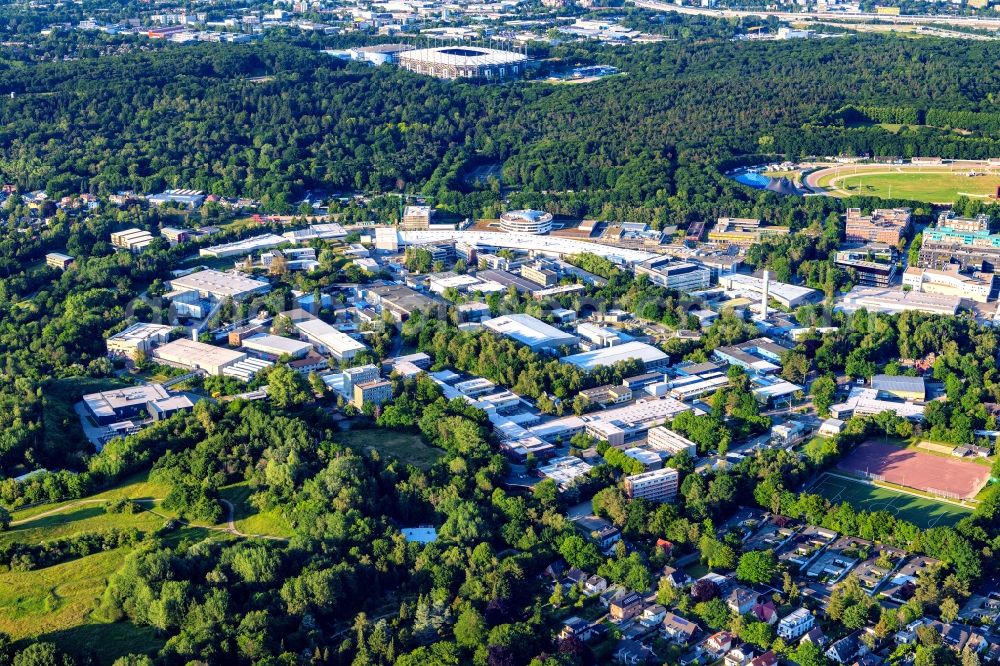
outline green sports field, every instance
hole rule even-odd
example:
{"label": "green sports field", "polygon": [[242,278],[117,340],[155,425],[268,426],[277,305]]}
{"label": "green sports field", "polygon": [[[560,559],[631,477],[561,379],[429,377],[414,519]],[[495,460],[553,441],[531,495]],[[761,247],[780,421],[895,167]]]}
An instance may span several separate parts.
{"label": "green sports field", "polygon": [[951,203],[961,196],[972,198],[985,198],[995,194],[1000,183],[1000,174],[969,176],[960,172],[936,171],[908,171],[904,172],[872,171],[855,174],[845,170],[838,174],[821,178],[818,184],[828,188],[834,195],[860,195],[908,199],[930,203]]}
{"label": "green sports field", "polygon": [[869,485],[865,483],[827,474],[822,477],[809,491],[834,502],[849,502],[855,509],[870,511],[887,511],[924,529],[937,526],[952,526],[959,520],[971,514],[971,510],[931,499],[909,495],[886,488]]}

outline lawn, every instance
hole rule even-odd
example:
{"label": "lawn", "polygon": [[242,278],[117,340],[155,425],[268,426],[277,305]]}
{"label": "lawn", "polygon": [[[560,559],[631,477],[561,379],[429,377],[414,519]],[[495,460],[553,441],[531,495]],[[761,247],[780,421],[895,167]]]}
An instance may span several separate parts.
{"label": "lawn", "polygon": [[857,173],[841,174],[820,179],[819,184],[841,194],[874,196],[890,198],[908,199],[930,203],[952,203],[960,196],[983,198],[996,194],[1000,181],[1000,175],[994,174],[971,176],[943,171],[908,172],[887,172],[881,170]]}
{"label": "lawn", "polygon": [[[152,629],[123,623],[109,623],[94,612],[110,576],[122,566],[131,549],[119,548],[71,560],[33,571],[0,571],[0,633],[8,634],[16,640],[32,636],[58,640],[72,652],[85,656],[93,651],[101,664],[109,664],[124,654],[153,652],[163,644]],[[16,512],[13,519],[28,521],[0,534],[0,544],[13,542],[34,543],[80,534],[132,527],[149,533],[164,525],[168,514],[157,507],[158,501],[145,504],[156,511],[142,511],[133,515],[104,513],[103,503],[108,499],[118,497],[156,499],[164,496],[167,487],[150,481],[144,473],[130,479],[120,486],[85,499],[38,506]],[[167,541],[234,538],[225,533],[193,526],[180,528],[166,535]]]}
{"label": "lawn", "polygon": [[858,481],[854,481],[838,476],[825,475],[809,491],[834,502],[849,502],[855,509],[871,511],[885,510],[924,529],[937,526],[952,526],[959,520],[971,514],[971,510],[929,498],[919,497]]}
{"label": "lawn", "polygon": [[357,430],[341,433],[336,438],[345,445],[362,449],[375,449],[385,456],[390,456],[421,469],[428,469],[444,455],[442,451],[425,443],[419,434],[391,431],[381,429],[377,430]]}
{"label": "lawn", "polygon": [[248,484],[244,482],[239,484],[235,484],[221,489],[221,496],[232,503],[234,507],[234,523],[237,530],[245,534],[257,534],[284,537],[292,537],[294,532],[292,527],[284,517],[276,510],[261,512],[256,509],[248,500],[252,492]]}

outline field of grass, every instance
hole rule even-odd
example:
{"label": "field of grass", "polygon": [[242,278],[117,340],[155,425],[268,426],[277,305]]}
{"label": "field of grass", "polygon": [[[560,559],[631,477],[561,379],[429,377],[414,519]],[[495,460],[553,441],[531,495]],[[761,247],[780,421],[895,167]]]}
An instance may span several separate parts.
{"label": "field of grass", "polygon": [[276,511],[259,512],[248,500],[252,492],[248,484],[244,482],[226,487],[221,490],[221,496],[232,503],[234,507],[234,524],[237,530],[244,534],[256,534],[283,537],[292,537],[294,532],[292,527],[285,518]]}
{"label": "field of grass", "polygon": [[930,203],[952,203],[960,196],[983,198],[995,194],[1000,183],[1000,175],[994,174],[971,176],[943,171],[924,171],[889,172],[881,170],[856,173],[843,173],[822,177],[818,185],[829,188],[834,194],[876,196],[908,199]]}
{"label": "field of grass", "polygon": [[[101,664],[109,664],[118,657],[130,653],[147,653],[156,650],[163,644],[152,629],[124,623],[109,623],[95,611],[109,576],[122,566],[131,548],[118,548],[28,572],[0,571],[0,632],[11,635],[15,640],[30,637],[57,639],[71,651],[79,655],[95,654]],[[133,527],[148,533],[160,528],[172,514],[160,508],[158,499],[166,495],[168,487],[141,474],[127,480],[119,486],[87,498],[31,507],[13,513],[15,524],[9,531],[0,533],[0,543],[34,543],[86,533]],[[281,535],[287,528],[274,516],[257,516],[245,500],[250,490],[244,483],[226,488],[222,494],[236,506],[237,528],[245,532]],[[183,526],[167,534],[167,541],[235,538],[225,532],[198,526]],[[150,509],[132,515],[104,513],[103,502],[118,497],[152,500],[142,504]]]}
{"label": "field of grass", "polygon": [[443,455],[442,451],[425,443],[419,434],[415,434],[382,430],[356,430],[337,434],[336,439],[346,445],[361,449],[376,449],[384,456],[390,456],[421,469],[428,469]]}
{"label": "field of grass", "polygon": [[857,509],[871,511],[887,511],[924,529],[937,526],[950,526],[970,514],[972,510],[928,498],[918,497],[886,488],[870,485],[866,483],[828,474],[822,477],[809,491],[834,502],[848,502]]}

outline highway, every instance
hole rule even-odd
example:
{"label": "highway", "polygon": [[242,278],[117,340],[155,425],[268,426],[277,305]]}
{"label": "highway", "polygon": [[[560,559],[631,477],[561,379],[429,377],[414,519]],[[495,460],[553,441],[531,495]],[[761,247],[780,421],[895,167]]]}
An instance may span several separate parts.
{"label": "highway", "polygon": [[633,0],[635,6],[646,9],[675,12],[681,14],[723,17],[755,17],[766,18],[773,17],[785,21],[834,21],[865,22],[878,21],[884,23],[915,25],[950,25],[992,30],[1000,29],[1000,18],[965,16],[933,15],[882,15],[873,13],[819,12],[794,12],[759,10],[710,9],[697,7],[681,6],[657,0]]}

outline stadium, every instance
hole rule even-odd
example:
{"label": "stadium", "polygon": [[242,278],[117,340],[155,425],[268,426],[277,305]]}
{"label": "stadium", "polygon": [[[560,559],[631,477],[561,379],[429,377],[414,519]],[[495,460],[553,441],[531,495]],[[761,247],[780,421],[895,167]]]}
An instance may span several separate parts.
{"label": "stadium", "polygon": [[411,50],[400,53],[398,62],[400,67],[409,71],[444,79],[467,79],[481,81],[497,81],[520,77],[525,72],[530,61],[527,55],[514,51],[463,45],[464,46],[445,46]]}

